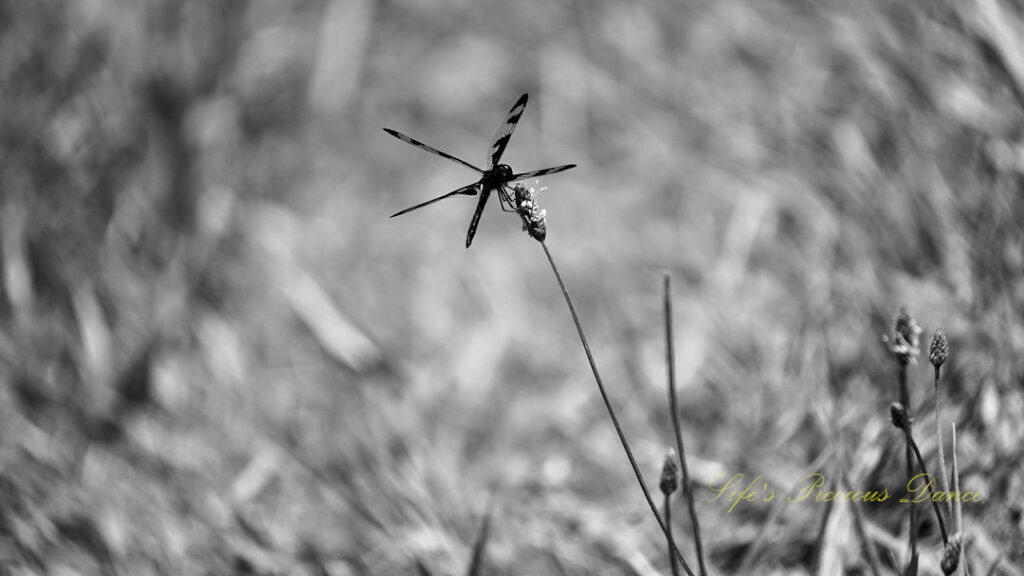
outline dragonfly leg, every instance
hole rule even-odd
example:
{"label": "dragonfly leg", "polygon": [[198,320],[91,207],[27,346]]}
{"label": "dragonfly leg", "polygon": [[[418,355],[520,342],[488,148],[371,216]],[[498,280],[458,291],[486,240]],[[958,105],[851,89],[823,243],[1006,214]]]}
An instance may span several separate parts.
{"label": "dragonfly leg", "polygon": [[508,191],[507,187],[503,185],[499,187],[499,204],[504,212],[517,212],[514,201]]}

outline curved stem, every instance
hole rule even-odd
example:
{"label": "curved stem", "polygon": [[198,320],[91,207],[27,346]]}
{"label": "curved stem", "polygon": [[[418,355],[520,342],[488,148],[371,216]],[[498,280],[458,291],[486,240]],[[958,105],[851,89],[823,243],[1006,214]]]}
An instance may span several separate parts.
{"label": "curved stem", "polygon": [[[907,440],[905,452],[907,477],[908,481],[913,475],[913,456],[910,444],[911,418],[910,396],[907,381],[907,366],[901,363],[899,367],[899,375],[900,401],[903,405],[906,411],[907,422],[906,427]],[[909,534],[911,557],[912,561],[918,556],[917,546],[917,512],[913,503],[909,503]]]}
{"label": "curved stem", "polygon": [[586,339],[576,311],[564,282],[545,242],[541,241],[542,246],[558,282],[571,314],[604,404],[631,466],[637,481],[650,508],[663,533],[670,544],[676,558],[683,567],[689,576],[695,576],[672,539],[670,532],[662,519],[652,498],[619,423],[599,374],[594,358]]}
{"label": "curved stem", "polygon": [[[934,371],[935,413],[936,427],[938,447],[938,453],[942,485],[947,494],[951,492],[944,454],[943,437],[940,422],[940,414],[939,410],[940,404],[940,390],[941,366],[935,366]],[[952,516],[953,512],[952,499],[948,499],[947,504],[948,511]]]}
{"label": "curved stem", "polygon": [[668,532],[667,544],[668,543],[669,560],[671,568],[671,572],[673,576],[679,576],[678,565],[673,554],[674,546],[672,538],[671,504],[670,494],[665,494],[663,501],[664,517]]}
{"label": "curved stem", "polygon": [[[935,491],[933,486],[934,480],[927,484],[932,505],[938,522],[944,545],[948,544],[948,536],[939,506],[934,497]],[[909,427],[905,430],[907,441],[917,458],[919,464],[923,473],[926,477],[930,475],[927,470],[925,463],[918,446],[911,434]],[[947,490],[947,497],[950,495]]]}
{"label": "curved stem", "polygon": [[667,272],[664,277],[664,306],[665,310],[667,359],[669,387],[669,403],[682,476],[682,485],[689,511],[689,515],[693,531],[699,570],[702,576],[706,576],[707,572],[704,557],[701,533],[690,483],[690,479],[681,429],[676,389],[673,318],[673,312],[671,292],[671,276]]}

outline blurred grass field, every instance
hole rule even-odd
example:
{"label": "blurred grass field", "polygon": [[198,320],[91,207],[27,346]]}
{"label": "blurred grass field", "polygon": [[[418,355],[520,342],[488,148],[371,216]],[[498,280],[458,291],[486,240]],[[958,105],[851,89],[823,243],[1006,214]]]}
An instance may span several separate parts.
{"label": "blurred grass field", "polygon": [[[870,574],[849,505],[750,503],[729,512],[707,487],[723,474],[762,475],[782,495],[810,471],[869,489],[903,486],[901,434],[889,423],[888,405],[897,398],[896,366],[882,341],[902,305],[922,323],[925,347],[939,326],[951,337],[940,416],[957,424],[961,485],[987,498],[964,507],[971,573],[1020,575],[1024,561],[1024,72],[1024,7],[1019,0],[799,2],[373,2],[369,0],[92,0],[77,2],[0,0],[0,395],[0,572],[16,574],[464,574],[488,503],[494,511],[485,574],[668,574],[664,543],[642,500],[598,397],[564,303],[539,248],[492,199],[471,250],[462,247],[474,202],[453,199],[389,221],[400,209],[472,182],[474,174],[390,138],[380,128],[392,127],[478,165],[507,107],[526,91],[531,101],[504,157],[518,171],[574,162],[579,168],[543,180],[549,245],[570,287],[607,386],[652,489],[672,435],[666,401],[661,276],[672,272],[683,428],[708,558],[717,574]],[[937,458],[931,372],[926,353],[911,374],[918,438],[930,467]],[[905,507],[863,505],[873,543],[901,560],[906,555]],[[921,574],[940,574],[938,530],[923,508]],[[693,559],[688,522],[680,511],[675,522],[684,554]]]}

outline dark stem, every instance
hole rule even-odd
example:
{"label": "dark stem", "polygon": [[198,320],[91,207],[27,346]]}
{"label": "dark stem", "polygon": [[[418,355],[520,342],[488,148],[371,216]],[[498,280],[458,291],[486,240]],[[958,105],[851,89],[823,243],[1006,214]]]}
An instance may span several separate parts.
{"label": "dark stem", "polygon": [[586,339],[576,311],[561,275],[545,242],[540,242],[548,259],[566,301],[601,395],[604,404],[645,498],[661,530],[670,544],[676,558],[683,567],[689,576],[695,576],[674,542],[668,529],[662,519],[652,498],[616,416],[600,376],[592,353]]}
{"label": "dark stem", "polygon": [[[944,455],[943,438],[940,422],[940,392],[941,366],[934,366],[935,413],[938,448],[938,453],[941,477],[944,489],[948,495],[950,492],[950,484]],[[947,509],[952,517],[953,511],[952,498],[947,501]]]}
{"label": "dark stem", "polygon": [[[866,523],[861,510],[859,506],[855,503],[850,506],[854,517],[854,525],[857,532],[862,541],[867,553],[869,566],[873,576],[881,576],[881,572],[879,567],[880,563],[874,544],[869,539],[866,528]],[[844,474],[840,473],[841,484],[845,484],[845,489],[852,490]]]}
{"label": "dark stem", "polygon": [[[959,564],[961,573],[965,575],[969,574],[966,557],[967,543],[967,536],[964,532],[962,518],[962,503],[960,498],[958,497],[954,505],[954,515],[953,522],[956,530],[961,540],[960,560]],[[951,439],[952,479],[953,493],[960,494],[959,470],[957,452],[957,441],[956,424],[954,420],[952,424]]]}
{"label": "dark stem", "polygon": [[483,573],[484,557],[490,534],[490,528],[493,509],[493,501],[489,499],[485,515],[472,550],[471,560],[466,572],[467,576],[478,576]]}
{"label": "dark stem", "polygon": [[[907,381],[907,366],[901,362],[899,370],[900,401],[906,411],[906,417],[907,421],[906,428],[907,439],[905,451],[907,476],[908,482],[913,476],[913,454],[909,439],[911,431],[911,417],[910,396]],[[917,556],[917,518],[916,509],[914,503],[909,503],[909,537],[912,559]]]}
{"label": "dark stem", "polygon": [[673,549],[672,530],[670,494],[665,494],[663,502],[664,513],[664,517],[668,532],[668,537],[667,541],[668,545],[669,560],[671,568],[671,572],[673,576],[679,576],[678,565],[673,554]]}
{"label": "dark stem", "polygon": [[672,299],[670,274],[666,273],[664,277],[664,304],[665,312],[669,390],[669,398],[672,421],[682,475],[682,488],[687,501],[690,519],[694,535],[695,546],[699,569],[702,576],[706,576],[707,572],[704,557],[702,539],[691,486],[682,435],[676,388]]}
{"label": "dark stem", "polygon": [[[948,537],[947,533],[938,503],[934,499],[935,490],[933,486],[934,479],[927,484],[930,498],[940,529],[944,545],[948,545]],[[905,430],[907,442],[911,447],[917,459],[923,474],[926,478],[930,475],[927,470],[924,460],[908,426]]]}

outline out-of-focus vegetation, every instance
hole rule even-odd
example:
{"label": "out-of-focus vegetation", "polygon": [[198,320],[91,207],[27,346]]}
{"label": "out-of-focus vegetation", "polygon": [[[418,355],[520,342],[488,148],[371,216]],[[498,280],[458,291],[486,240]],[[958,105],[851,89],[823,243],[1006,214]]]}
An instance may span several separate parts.
{"label": "out-of-focus vegetation", "polygon": [[[868,573],[849,505],[753,503],[728,512],[706,487],[719,474],[763,475],[781,494],[813,470],[865,489],[902,486],[902,439],[888,421],[888,404],[897,399],[896,367],[881,341],[900,304],[910,307],[929,335],[939,326],[951,337],[940,417],[958,423],[961,484],[988,497],[964,508],[973,573],[1019,574],[1024,558],[1024,427],[1024,7],[1011,0],[799,2],[394,2],[306,0],[0,0],[0,535],[0,565],[14,573],[223,574],[339,574],[464,573],[489,500],[495,510],[484,560],[486,574],[666,574],[664,547],[599,403],[569,317],[539,248],[493,200],[471,250],[461,248],[473,203],[457,198],[390,221],[387,214],[473,181],[473,174],[387,137],[379,128],[393,127],[477,164],[507,107],[524,91],[532,100],[505,156],[517,171],[575,161],[580,168],[547,179],[548,241],[575,296],[601,369],[653,488],[669,434],[659,297],[661,269],[674,273],[683,426],[710,563],[723,573]],[[905,556],[906,510],[900,505],[862,505],[869,535],[883,556]],[[926,459],[936,461],[930,365],[910,371],[917,435]],[[922,509],[922,574],[939,574],[936,527]],[[676,523],[684,553],[693,558],[684,512]]]}

